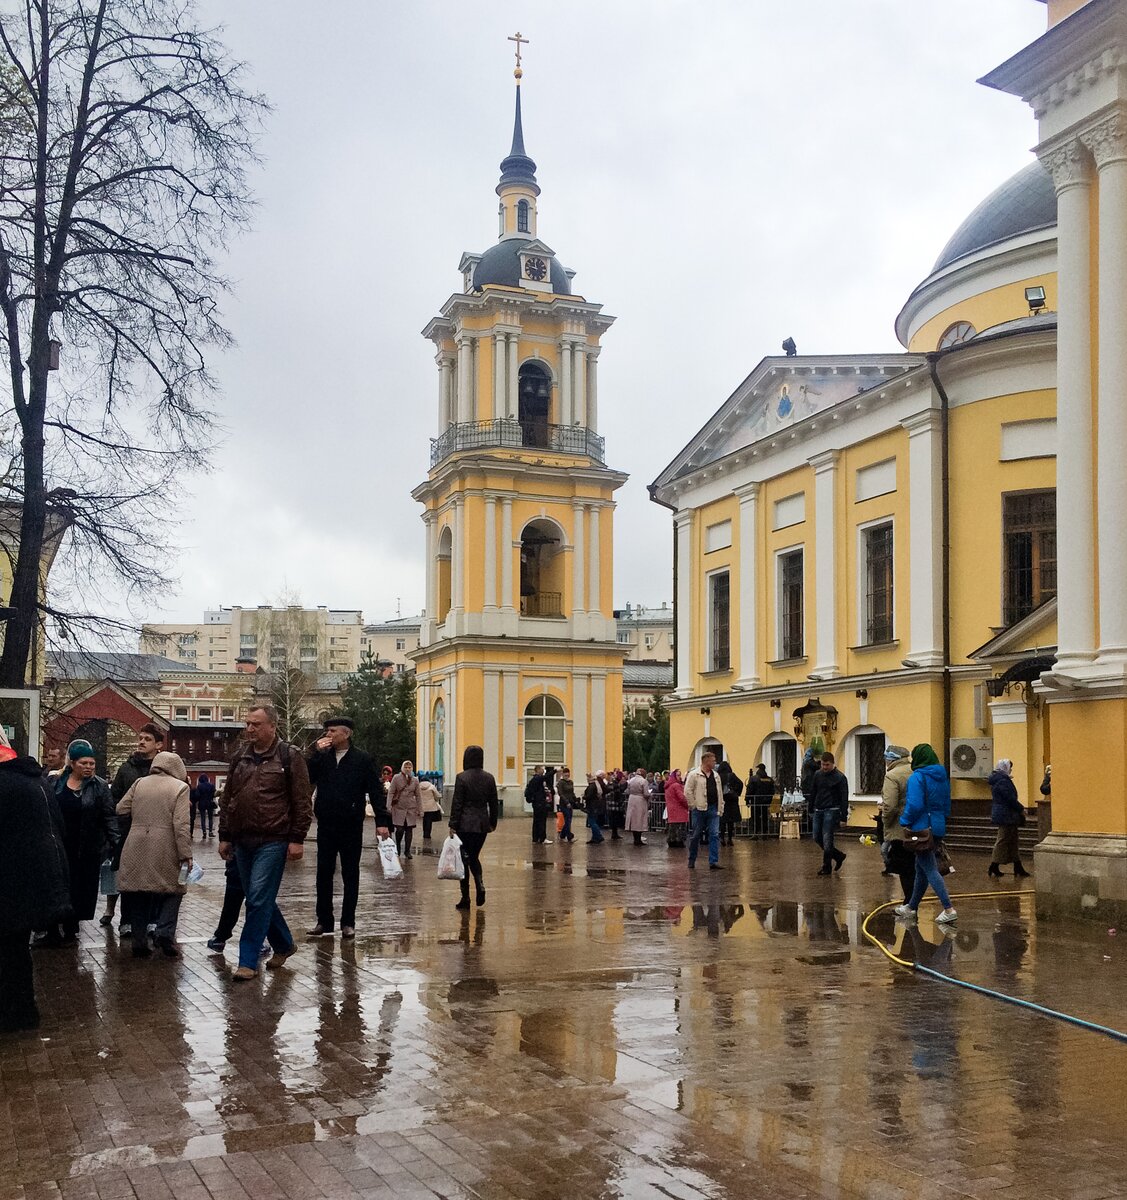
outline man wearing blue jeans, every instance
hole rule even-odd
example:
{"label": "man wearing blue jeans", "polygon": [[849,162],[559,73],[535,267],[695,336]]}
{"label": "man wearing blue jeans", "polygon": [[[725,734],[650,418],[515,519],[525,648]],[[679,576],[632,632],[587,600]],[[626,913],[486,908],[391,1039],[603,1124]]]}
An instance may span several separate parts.
{"label": "man wearing blue jeans", "polygon": [[685,783],[685,794],[692,820],[688,854],[688,867],[694,869],[701,840],[707,830],[709,846],[709,870],[719,870],[719,827],[720,823],[719,810],[721,791],[718,775],[715,770],[715,754],[706,751],[702,756],[700,767],[690,771]]}
{"label": "man wearing blue jeans", "polygon": [[845,853],[836,848],[834,839],[836,828],[847,819],[849,798],[848,782],[843,773],[836,769],[834,756],[826,751],[821,757],[820,768],[812,778],[811,804],[813,811],[813,839],[823,850],[822,866],[817,874],[825,876],[840,868],[846,857]]}
{"label": "man wearing blue jeans", "polygon": [[312,819],[311,788],[306,762],[298,750],[277,738],[277,713],[270,705],[259,705],[246,714],[246,740],[232,759],[220,809],[219,854],[227,861],[234,859],[245,896],[246,911],[239,946],[239,965],[233,976],[237,980],[250,980],[258,974],[258,961],[264,937],[274,951],[266,966],[276,970],[295,952],[296,944],[276,901],[286,863],[303,857],[303,844]]}

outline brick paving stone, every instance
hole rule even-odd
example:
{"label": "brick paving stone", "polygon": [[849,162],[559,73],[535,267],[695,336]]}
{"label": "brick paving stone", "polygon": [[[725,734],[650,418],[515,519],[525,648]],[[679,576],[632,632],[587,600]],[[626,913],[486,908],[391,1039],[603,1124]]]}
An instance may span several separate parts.
{"label": "brick paving stone", "polygon": [[[279,1200],[436,1197],[473,1200],[605,1200],[609,1197],[936,1200],[982,1197],[1088,1200],[1127,1196],[1127,1046],[894,966],[860,937],[864,914],[893,895],[874,851],[856,848],[841,875],[819,880],[809,843],[743,843],[725,852],[725,872],[700,875],[661,843],[531,847],[527,823],[509,820],[485,846],[488,906],[463,915],[452,908],[458,889],[435,878],[436,854],[425,850],[386,884],[367,848],[356,941],[304,940],[284,970],[234,985],[235,942],[222,957],[206,951],[223,888],[213,842],[198,852],[206,874],[182,907],[182,961],[135,961],[112,933],[88,924],[77,950],[36,951],[43,1029],[0,1039],[0,1200]],[[1095,926],[1037,922],[1030,898],[1011,881],[988,886],[971,857],[959,861],[959,887],[991,895],[959,902],[959,930],[944,935],[926,914],[912,931],[881,913],[871,924],[886,944],[948,975],[1115,1026],[1127,1008],[1127,945]],[[281,902],[295,931],[313,924],[315,846],[287,872]]]}

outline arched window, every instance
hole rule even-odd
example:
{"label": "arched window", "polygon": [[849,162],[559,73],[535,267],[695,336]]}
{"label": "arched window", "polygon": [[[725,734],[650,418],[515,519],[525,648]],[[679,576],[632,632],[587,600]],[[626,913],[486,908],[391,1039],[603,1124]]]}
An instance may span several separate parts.
{"label": "arched window", "polygon": [[565,583],[564,576],[563,540],[558,526],[548,520],[535,520],[526,525],[521,533],[520,564],[520,610],[522,615],[532,617],[562,617],[562,601]]}
{"label": "arched window", "polygon": [[522,364],[518,373],[518,418],[522,432],[522,445],[547,448],[549,444],[549,422],[551,399],[551,375],[546,365],[536,359]]}
{"label": "arched window", "polygon": [[451,585],[452,537],[450,526],[445,526],[439,536],[436,562],[429,568],[436,571],[437,620],[440,624],[445,621],[452,603]]}
{"label": "arched window", "polygon": [[498,213],[499,221],[499,237],[503,237],[505,233],[505,207],[503,201],[499,205]]}
{"label": "arched window", "polygon": [[937,348],[941,350],[967,342],[976,335],[976,328],[967,321],[958,321],[949,326],[945,331],[939,341]]}
{"label": "arched window", "polygon": [[530,227],[529,217],[530,213],[530,206],[527,200],[522,199],[517,202],[517,228],[518,232],[530,232]]}
{"label": "arched window", "polygon": [[532,699],[524,710],[524,749],[525,777],[530,779],[534,765],[559,765],[565,762],[565,738],[566,726],[564,709],[560,702],[552,696],[545,694]]}

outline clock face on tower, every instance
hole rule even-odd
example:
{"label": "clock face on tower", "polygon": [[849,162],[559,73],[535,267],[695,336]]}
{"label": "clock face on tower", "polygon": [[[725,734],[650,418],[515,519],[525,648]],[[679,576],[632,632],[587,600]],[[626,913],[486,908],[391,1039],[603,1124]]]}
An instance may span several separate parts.
{"label": "clock face on tower", "polygon": [[524,273],[526,277],[534,281],[542,281],[547,277],[548,267],[546,262],[543,258],[537,257],[528,257],[524,263]]}

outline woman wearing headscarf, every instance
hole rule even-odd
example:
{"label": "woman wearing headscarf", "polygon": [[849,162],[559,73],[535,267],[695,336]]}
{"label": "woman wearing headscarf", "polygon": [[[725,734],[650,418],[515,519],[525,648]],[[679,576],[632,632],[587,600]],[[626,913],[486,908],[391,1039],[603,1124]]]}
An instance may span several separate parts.
{"label": "woman wearing headscarf", "polygon": [[421,811],[421,800],[418,780],[413,771],[413,762],[406,760],[402,763],[401,770],[392,777],[388,793],[388,806],[393,823],[397,850],[406,859],[412,858],[412,843],[414,828],[418,822]]}
{"label": "woman wearing headscarf", "polygon": [[100,873],[102,862],[116,854],[119,831],[109,784],[96,774],[95,752],[88,741],[78,739],[70,743],[67,753],[68,764],[55,782],[55,795],[62,821],[64,847],[68,863],[71,912],[62,923],[62,938],[57,928],[49,929],[44,942],[49,945],[72,944],[77,941],[79,921],[93,919],[96,911]]}
{"label": "woman wearing headscarf", "polygon": [[[911,753],[912,773],[908,780],[903,811],[899,823],[909,832],[906,841],[911,846],[912,834],[923,835],[929,830],[933,841],[944,838],[951,804],[949,779],[934,750],[928,743],[915,745]],[[915,880],[911,898],[894,910],[898,916],[913,920],[929,884],[944,907],[936,919],[939,924],[951,924],[958,918],[939,871],[934,848],[916,851]]]}
{"label": "woman wearing headscarf", "polygon": [[740,797],[743,791],[743,783],[726,760],[719,763],[717,769],[721,779],[723,798],[720,832],[721,836],[721,845],[726,844],[732,847],[735,827],[742,819],[742,812],[740,806]]}
{"label": "woman wearing headscarf", "polygon": [[498,798],[495,777],[483,769],[484,753],[482,746],[466,746],[463,757],[463,771],[456,776],[449,822],[450,831],[461,840],[461,855],[466,868],[461,883],[461,897],[455,908],[465,911],[470,908],[469,881],[471,875],[476,885],[476,903],[480,908],[486,900],[480,854],[488,834],[496,829],[498,814]]}
{"label": "woman wearing headscarf", "polygon": [[627,802],[624,828],[626,832],[632,833],[635,846],[641,846],[646,844],[643,834],[648,831],[649,810],[646,774],[644,768],[639,768],[627,779]]}
{"label": "woman wearing headscarf", "polygon": [[681,773],[677,768],[670,772],[665,784],[665,803],[667,814],[667,845],[671,848],[684,848],[689,815]]}
{"label": "woman wearing headscarf", "polygon": [[1019,829],[1026,819],[1025,809],[1020,802],[1017,790],[1012,778],[1013,762],[1007,759],[1000,759],[988,780],[992,795],[991,823],[997,827],[998,831],[988,872],[991,877],[1001,878],[1000,864],[1014,863],[1014,877],[1029,877],[1021,861],[1019,843]]}
{"label": "woman wearing headscarf", "polygon": [[131,897],[133,956],[148,958],[151,954],[146,929],[153,924],[156,944],[167,958],[180,958],[175,938],[179,909],[186,887],[179,879],[183,866],[192,866],[192,840],[190,824],[190,794],[186,769],[180,755],[162,750],[153,758],[149,774],[137,780],[117,805],[118,816],[131,818],[130,832],[123,848],[118,883],[120,892]]}

